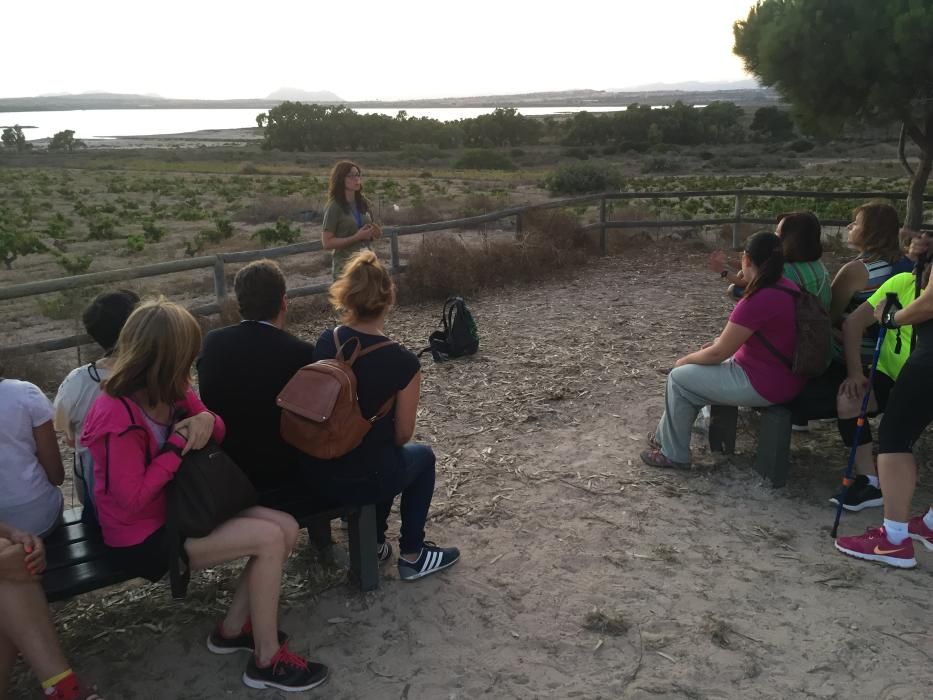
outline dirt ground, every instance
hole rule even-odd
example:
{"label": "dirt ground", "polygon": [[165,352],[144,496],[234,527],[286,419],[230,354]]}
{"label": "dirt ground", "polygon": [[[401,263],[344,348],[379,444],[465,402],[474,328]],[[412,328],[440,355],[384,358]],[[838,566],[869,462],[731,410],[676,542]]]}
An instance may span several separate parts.
{"label": "dirt ground", "polygon": [[[713,338],[729,312],[720,281],[705,269],[702,246],[686,241],[640,244],[621,256],[594,261],[566,278],[531,287],[494,290],[470,300],[482,337],[479,355],[437,366],[427,359],[417,439],[432,444],[438,456],[438,477],[428,539],[461,547],[462,559],[452,570],[415,583],[402,583],[388,565],[380,591],[361,595],[346,584],[342,569],[321,569],[304,550],[287,563],[281,623],[296,650],[328,664],[333,672],[327,686],[295,697],[437,699],[478,698],[876,698],[895,700],[927,698],[933,681],[933,638],[930,634],[933,555],[920,548],[916,571],[893,571],[836,553],[828,534],[834,513],[826,500],[835,490],[845,458],[831,423],[793,437],[791,482],[775,491],[752,471],[754,414],[742,414],[739,455],[710,455],[696,435],[692,472],[671,472],[642,466],[638,457],[662,410],[664,375],[678,356]],[[171,602],[165,585],[131,586],[54,607],[73,664],[109,698],[260,698],[239,682],[246,656],[213,657],[202,643],[228,596],[233,574],[218,569],[194,578],[188,601]],[[398,308],[388,330],[411,348],[422,345],[439,312],[435,304]],[[933,499],[929,446],[923,442],[917,512]],[[880,523],[880,511],[844,516],[841,532],[852,533]],[[36,695],[32,679],[19,677],[17,698]],[[292,328],[313,336],[320,328]]]}

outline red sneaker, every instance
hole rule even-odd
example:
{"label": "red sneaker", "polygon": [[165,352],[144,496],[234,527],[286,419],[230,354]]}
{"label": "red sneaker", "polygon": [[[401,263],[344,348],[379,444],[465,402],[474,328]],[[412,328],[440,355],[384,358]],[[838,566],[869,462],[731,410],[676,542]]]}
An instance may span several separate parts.
{"label": "red sneaker", "polygon": [[910,538],[919,542],[929,551],[933,551],[933,529],[927,527],[922,516],[917,516],[909,521],[908,526],[908,531]]}
{"label": "red sneaker", "polygon": [[836,538],[835,546],[840,552],[856,558],[883,563],[898,568],[914,568],[917,564],[914,554],[914,550],[911,538],[907,538],[899,546],[890,542],[883,527],[866,530],[865,534],[858,536]]}

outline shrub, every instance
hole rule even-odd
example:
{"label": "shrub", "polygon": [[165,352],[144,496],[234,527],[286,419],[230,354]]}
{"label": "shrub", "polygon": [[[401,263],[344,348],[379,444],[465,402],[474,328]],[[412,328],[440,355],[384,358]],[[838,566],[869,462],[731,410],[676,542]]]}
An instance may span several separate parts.
{"label": "shrub", "polygon": [[46,227],[46,232],[52,239],[60,239],[73,226],[73,222],[70,218],[66,217],[60,213],[55,213],[48,221]]}
{"label": "shrub", "polygon": [[91,255],[84,255],[72,257],[62,254],[56,255],[56,261],[63,270],[70,276],[83,274],[87,272],[93,259]]}
{"label": "shrub", "polygon": [[508,157],[495,151],[484,149],[466,150],[461,157],[454,162],[453,167],[459,169],[492,170],[514,170],[518,168]]}
{"label": "shrub", "polygon": [[135,253],[141,252],[144,250],[146,241],[142,235],[132,234],[126,238],[126,246],[129,251]]}
{"label": "shrub", "polygon": [[89,220],[88,225],[89,232],[87,236],[88,240],[112,240],[116,234],[115,223],[110,217],[98,217],[93,219]]}
{"label": "shrub", "polygon": [[512,158],[520,158],[525,155],[525,151],[520,148],[512,148],[509,152],[509,156]]}
{"label": "shrub", "polygon": [[789,149],[797,153],[801,153],[808,152],[814,149],[815,145],[811,142],[807,140],[803,139],[799,139],[794,141],[789,145]]}
{"label": "shrub", "polygon": [[234,228],[230,220],[223,218],[217,218],[214,222],[215,226],[211,233],[214,238],[211,238],[212,242],[217,242],[229,239],[234,234]]}
{"label": "shrub", "polygon": [[545,179],[544,186],[553,194],[579,194],[605,191],[617,188],[619,180],[618,173],[604,164],[594,163],[561,165],[557,170]]}
{"label": "shrub", "polygon": [[155,243],[161,241],[164,236],[165,232],[163,228],[156,225],[154,221],[148,220],[143,223],[142,228],[144,238],[146,242]]}
{"label": "shrub", "polygon": [[194,257],[203,251],[205,242],[203,238],[199,233],[191,239],[185,240],[184,251],[185,255],[189,257]]}
{"label": "shrub", "polygon": [[468,243],[461,237],[448,234],[426,236],[411,258],[405,274],[400,280],[400,294],[407,299],[443,298],[452,294],[469,294],[483,288],[524,281],[546,278],[567,267],[579,264],[585,260],[584,240],[578,229],[576,217],[565,211],[526,212],[524,230],[520,238],[509,241],[490,241],[486,239],[481,243]]}
{"label": "shrub", "polygon": [[258,230],[250,237],[255,239],[258,238],[261,244],[265,247],[274,243],[283,243],[288,244],[296,242],[300,236],[300,230],[297,228],[292,228],[287,220],[283,218],[279,218],[274,227],[266,227]]}

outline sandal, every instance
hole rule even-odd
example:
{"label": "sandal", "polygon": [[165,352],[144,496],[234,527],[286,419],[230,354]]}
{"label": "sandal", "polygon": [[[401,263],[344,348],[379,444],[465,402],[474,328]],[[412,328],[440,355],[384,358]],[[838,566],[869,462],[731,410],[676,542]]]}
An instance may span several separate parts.
{"label": "sandal", "polygon": [[690,469],[689,463],[682,463],[674,462],[668,458],[661,452],[660,448],[656,448],[641,453],[641,458],[644,463],[650,466],[662,468],[681,469]]}
{"label": "sandal", "polygon": [[647,439],[648,445],[651,450],[661,450],[661,444],[658,440],[655,432],[649,432],[647,435]]}

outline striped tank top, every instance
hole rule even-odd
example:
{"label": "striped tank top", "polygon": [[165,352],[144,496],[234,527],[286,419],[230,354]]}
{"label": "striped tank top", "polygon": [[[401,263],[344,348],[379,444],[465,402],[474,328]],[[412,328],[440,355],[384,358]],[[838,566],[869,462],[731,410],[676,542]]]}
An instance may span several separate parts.
{"label": "striped tank top", "polygon": [[[843,313],[843,321],[863,303],[883,284],[893,275],[912,270],[914,263],[905,256],[893,264],[885,260],[861,260],[868,274],[868,278],[864,287],[853,295]],[[868,366],[873,358],[878,328],[876,323],[865,330],[861,344],[861,354],[863,365]],[[834,357],[844,362],[844,351],[841,343],[834,339],[833,346]]]}

